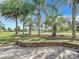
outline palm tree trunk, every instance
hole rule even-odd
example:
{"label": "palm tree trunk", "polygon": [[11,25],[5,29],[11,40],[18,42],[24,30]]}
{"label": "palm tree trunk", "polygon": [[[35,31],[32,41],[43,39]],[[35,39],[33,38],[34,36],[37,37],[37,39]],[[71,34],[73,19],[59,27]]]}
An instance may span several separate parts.
{"label": "palm tree trunk", "polygon": [[40,35],[41,34],[40,29],[40,23],[38,26],[38,35]]}
{"label": "palm tree trunk", "polygon": [[31,35],[32,28],[32,24],[30,22],[29,27],[29,35]]}
{"label": "palm tree trunk", "polygon": [[25,28],[25,24],[23,20],[23,34],[24,36]]}
{"label": "palm tree trunk", "polygon": [[76,35],[76,29],[75,25],[76,15],[76,0],[73,0],[72,3],[72,38],[75,39]]}
{"label": "palm tree trunk", "polygon": [[41,0],[38,0],[38,8],[37,6],[38,14],[38,35],[42,34],[41,33],[40,30],[41,30],[40,26],[41,18],[40,14],[41,6]]}
{"label": "palm tree trunk", "polygon": [[57,28],[56,24],[54,24],[53,27],[52,36],[56,36]]}
{"label": "palm tree trunk", "polygon": [[16,20],[16,33],[14,34],[18,35],[18,23],[17,16],[15,20]]}

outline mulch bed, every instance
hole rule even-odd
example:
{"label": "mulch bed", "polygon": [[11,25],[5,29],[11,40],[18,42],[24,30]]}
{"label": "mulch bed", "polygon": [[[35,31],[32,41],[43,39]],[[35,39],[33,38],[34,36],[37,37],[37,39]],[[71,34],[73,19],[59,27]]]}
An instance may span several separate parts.
{"label": "mulch bed", "polygon": [[[57,39],[67,39],[70,40],[68,39],[72,40],[73,39],[72,36],[68,36],[60,35],[53,36],[49,34],[45,34],[37,35],[33,34],[29,36],[35,37],[46,38],[52,39],[50,38]],[[79,40],[79,37],[74,38],[78,40]]]}

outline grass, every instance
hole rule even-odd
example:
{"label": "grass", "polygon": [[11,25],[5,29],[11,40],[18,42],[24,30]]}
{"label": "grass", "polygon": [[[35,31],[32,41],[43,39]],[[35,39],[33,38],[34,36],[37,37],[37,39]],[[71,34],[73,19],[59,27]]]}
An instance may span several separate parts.
{"label": "grass", "polygon": [[1,33],[0,34],[0,41],[2,42],[6,42],[8,44],[13,43],[13,42],[12,38],[13,40],[12,34],[13,36],[14,32],[3,32]]}
{"label": "grass", "polygon": [[[21,39],[22,40],[28,42],[26,41],[35,42],[67,42],[79,44],[79,41],[75,40],[73,42],[69,42],[71,41],[69,40],[65,39],[67,40],[62,39],[58,39],[54,40],[56,39],[51,40],[53,39],[48,39],[36,37],[31,37],[28,35],[20,35]],[[4,32],[0,33],[0,41],[8,43],[5,45],[12,44],[15,42],[13,40],[14,36],[13,38],[14,32]],[[71,34],[66,34],[68,33],[62,35],[68,36],[71,36]],[[79,33],[77,33],[77,36],[79,36]]]}

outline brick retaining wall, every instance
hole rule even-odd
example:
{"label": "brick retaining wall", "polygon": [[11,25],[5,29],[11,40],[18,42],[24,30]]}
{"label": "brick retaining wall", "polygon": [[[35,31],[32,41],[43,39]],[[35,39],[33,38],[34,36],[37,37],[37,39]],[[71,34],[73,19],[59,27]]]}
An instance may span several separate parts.
{"label": "brick retaining wall", "polygon": [[52,46],[59,46],[72,48],[79,48],[79,45],[70,43],[64,42],[24,42],[20,40],[18,40],[17,39],[16,44],[23,47],[39,47]]}

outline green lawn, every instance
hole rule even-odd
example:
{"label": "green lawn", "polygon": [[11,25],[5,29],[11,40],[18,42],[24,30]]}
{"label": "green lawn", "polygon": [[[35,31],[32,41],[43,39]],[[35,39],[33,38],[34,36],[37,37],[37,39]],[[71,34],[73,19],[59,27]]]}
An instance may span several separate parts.
{"label": "green lawn", "polygon": [[13,39],[12,34],[13,36],[14,32],[3,32],[1,33],[0,34],[0,41],[8,43],[12,43],[13,42],[12,37]]}
{"label": "green lawn", "polygon": [[[50,39],[52,40],[43,38],[34,37],[36,38],[32,37],[31,37],[27,35],[23,35],[22,34],[21,39],[25,41],[36,42],[69,42],[69,40],[58,39],[54,40]],[[3,32],[1,33],[0,34],[0,41],[5,42],[8,44],[14,43],[13,39],[14,37],[13,38],[14,32]],[[78,43],[79,45],[79,41],[73,41],[74,43]],[[69,34],[64,34],[65,36]],[[71,36],[71,34],[68,35]],[[78,33],[77,35],[79,35]]]}

